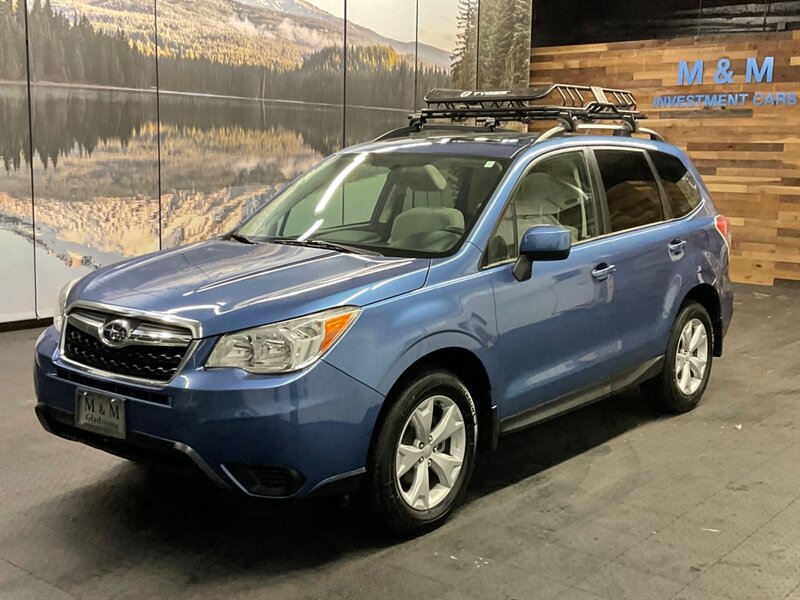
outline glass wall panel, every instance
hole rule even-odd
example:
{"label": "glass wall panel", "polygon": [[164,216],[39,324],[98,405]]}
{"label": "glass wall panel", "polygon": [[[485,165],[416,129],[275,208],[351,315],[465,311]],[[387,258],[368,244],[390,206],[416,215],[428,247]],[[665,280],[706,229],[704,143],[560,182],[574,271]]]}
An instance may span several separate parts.
{"label": "glass wall panel", "polygon": [[424,95],[428,90],[438,87],[465,89],[476,89],[477,81],[478,18],[479,7],[478,0],[419,0],[418,13],[418,68],[417,107],[421,107]]}
{"label": "glass wall panel", "polygon": [[27,79],[27,61],[25,47],[25,6],[16,0],[0,0],[0,322],[35,318],[33,210],[31,195],[30,148]]}
{"label": "glass wall panel", "polygon": [[158,249],[158,182],[156,108],[155,20],[152,2],[145,0],[122,0],[109,6],[68,0],[35,2],[29,8],[29,34],[32,100],[33,183],[35,214],[37,300],[39,317],[51,316],[60,287],[71,279],[129,256],[138,255]]}
{"label": "glass wall panel", "polygon": [[[124,258],[228,232],[293,178],[345,144],[360,142],[407,122],[407,114],[420,106],[423,94],[434,87],[476,89],[479,68],[484,70],[482,86],[513,85],[526,68],[528,52],[517,52],[530,19],[521,0],[484,0],[484,17],[478,0],[347,0],[247,2],[120,0],[110,3],[87,0],[32,0],[24,10],[17,0],[0,0],[0,160],[0,321],[51,315],[59,288],[67,281]],[[488,57],[478,66],[478,46],[503,57]],[[28,58],[25,51],[26,27],[29,38]]]}
{"label": "glass wall panel", "polygon": [[414,100],[417,45],[416,40],[416,0],[347,0],[347,39],[348,55],[346,76],[346,145],[369,140],[390,129],[403,126],[407,123],[407,115],[414,109]]}
{"label": "glass wall panel", "polygon": [[201,0],[191,5],[162,1],[158,3],[162,211],[162,241],[165,248],[228,232],[298,174],[341,146],[343,87],[343,0],[288,3],[245,2],[234,4]]}

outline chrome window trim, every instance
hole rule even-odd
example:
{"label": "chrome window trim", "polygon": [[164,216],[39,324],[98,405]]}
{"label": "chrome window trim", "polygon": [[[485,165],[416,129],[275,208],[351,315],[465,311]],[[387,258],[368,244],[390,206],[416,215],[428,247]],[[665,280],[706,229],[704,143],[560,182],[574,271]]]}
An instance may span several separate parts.
{"label": "chrome window trim", "polygon": [[[662,220],[619,231],[604,233],[588,239],[578,241],[572,244],[572,247],[598,240],[602,240],[625,234],[656,227],[692,218],[698,214],[707,204],[707,199],[701,188],[701,201],[693,210],[686,214],[681,216]],[[592,150],[597,149],[628,150],[646,152],[648,151],[634,146],[616,145],[592,145],[588,144],[584,146],[569,147],[573,150],[577,148],[584,148]],[[501,266],[512,264],[517,261],[517,257],[503,261],[479,266],[479,272]],[[543,157],[552,156],[553,152],[541,155]],[[554,153],[565,151],[567,148],[555,150]],[[653,174],[659,177],[656,182],[660,185],[660,176],[656,173]],[[605,203],[604,193],[602,202]]]}
{"label": "chrome window trim", "polygon": [[[573,248],[583,244],[606,239],[625,234],[672,223],[693,217],[706,205],[706,196],[702,196],[701,202],[689,213],[680,217],[675,217],[668,220],[664,220],[624,230],[604,234],[588,239],[577,241],[570,246]],[[512,264],[518,259],[516,258],[483,266],[480,271],[504,265]]]}
{"label": "chrome window trim", "polygon": [[674,217],[670,219],[666,219],[627,229],[614,232],[610,232],[599,236],[595,239],[600,239],[607,238],[641,230],[668,224],[690,218],[694,216],[705,205],[706,201],[705,197],[703,197],[701,203],[690,212],[680,217]]}
{"label": "chrome window trim", "polygon": [[[166,387],[178,377],[198,346],[202,335],[202,327],[200,323],[193,320],[157,312],[126,308],[103,303],[81,300],[77,300],[70,304],[66,312],[67,318],[61,330],[58,351],[58,360],[65,365],[83,373],[96,377],[126,384],[143,385],[158,389]],[[186,347],[185,355],[171,378],[167,381],[135,377],[110,372],[83,364],[67,358],[64,353],[67,324],[71,316],[71,311],[76,308],[81,308],[103,312],[114,315],[144,319],[152,322],[187,328],[192,332],[192,338]]]}

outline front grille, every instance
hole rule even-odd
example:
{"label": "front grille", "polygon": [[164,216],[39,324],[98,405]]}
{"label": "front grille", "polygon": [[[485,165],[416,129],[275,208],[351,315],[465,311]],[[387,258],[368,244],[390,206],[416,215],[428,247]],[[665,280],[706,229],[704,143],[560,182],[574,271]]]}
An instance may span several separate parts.
{"label": "front grille", "polygon": [[[134,378],[166,383],[174,376],[189,350],[189,343],[183,346],[169,345],[160,345],[156,343],[132,343],[118,347],[110,347],[102,343],[96,335],[76,326],[69,316],[65,327],[63,351],[66,358],[81,365],[111,373]],[[159,328],[156,324],[146,324],[148,331]],[[172,331],[174,328],[165,328],[165,331]]]}

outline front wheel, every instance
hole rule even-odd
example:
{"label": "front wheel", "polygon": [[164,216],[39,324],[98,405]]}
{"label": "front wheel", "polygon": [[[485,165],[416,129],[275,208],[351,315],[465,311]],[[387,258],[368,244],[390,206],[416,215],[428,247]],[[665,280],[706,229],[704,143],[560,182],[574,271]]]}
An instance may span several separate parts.
{"label": "front wheel", "polygon": [[391,529],[405,535],[418,534],[436,527],[446,519],[466,489],[473,468],[477,435],[476,410],[471,396],[465,385],[451,372],[437,369],[422,374],[411,380],[390,400],[392,404],[382,424],[370,458],[370,492],[378,512]]}
{"label": "front wheel", "polygon": [[642,385],[642,391],[664,409],[674,413],[683,413],[692,410],[699,402],[706,388],[711,370],[713,355],[713,330],[710,318],[706,310],[697,302],[688,302],[680,310],[673,326],[668,344],[663,371],[656,377]]}

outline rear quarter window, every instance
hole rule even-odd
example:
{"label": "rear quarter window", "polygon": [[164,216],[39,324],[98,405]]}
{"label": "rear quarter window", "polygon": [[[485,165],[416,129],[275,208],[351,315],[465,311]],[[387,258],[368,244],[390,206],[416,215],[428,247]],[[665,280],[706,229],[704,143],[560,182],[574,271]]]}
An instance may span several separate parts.
{"label": "rear quarter window", "polygon": [[675,156],[661,152],[654,151],[650,153],[661,180],[673,217],[685,216],[701,203],[702,197],[697,182],[683,162]]}
{"label": "rear quarter window", "polygon": [[644,153],[637,150],[598,149],[594,151],[603,182],[612,231],[617,232],[658,222],[664,219],[663,207],[655,176]]}

